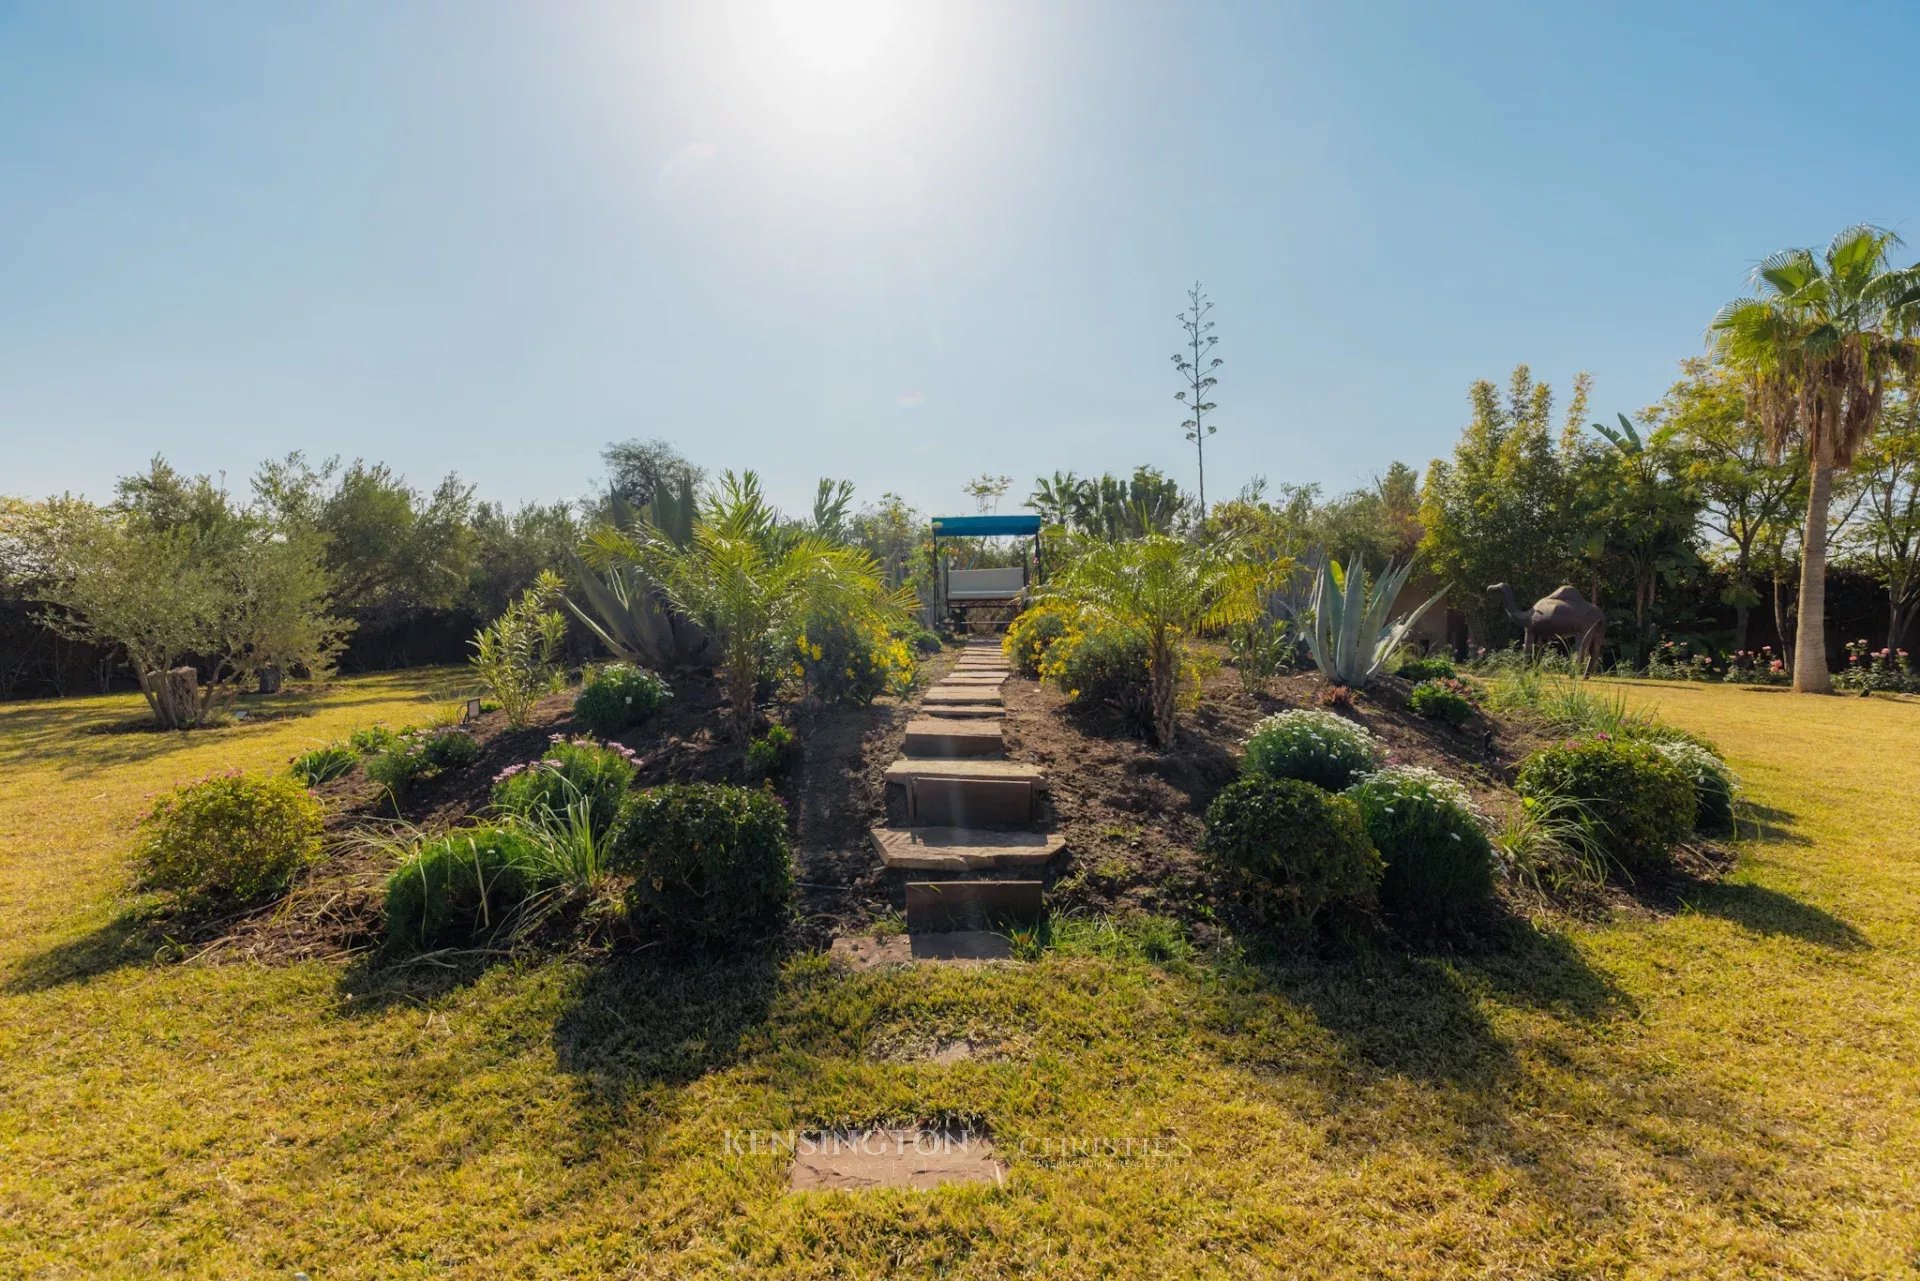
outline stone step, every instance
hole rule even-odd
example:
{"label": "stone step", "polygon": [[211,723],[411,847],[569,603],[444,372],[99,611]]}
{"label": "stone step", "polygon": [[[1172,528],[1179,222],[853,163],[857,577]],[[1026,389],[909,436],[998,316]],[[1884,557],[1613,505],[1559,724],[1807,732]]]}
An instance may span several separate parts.
{"label": "stone step", "polygon": [[923,707],[918,710],[922,716],[936,719],[987,720],[1003,724],[1006,713],[1004,706],[993,706],[966,704],[943,704]]}
{"label": "stone step", "polygon": [[903,751],[907,756],[929,758],[982,757],[1000,755],[1004,746],[1000,722],[988,720],[961,720],[925,718],[912,720],[906,725]]}
{"label": "stone step", "polygon": [[1035,923],[1043,912],[1043,884],[1037,880],[950,880],[908,883],[906,887],[906,919],[909,932],[990,929]]}
{"label": "stone step", "polygon": [[943,687],[936,685],[922,698],[923,705],[931,706],[942,705],[971,705],[991,707],[1004,707],[1005,701],[998,688]]}
{"label": "stone step", "polygon": [[901,757],[891,764],[884,773],[885,782],[904,785],[910,778],[944,777],[955,778],[973,778],[1004,781],[1026,781],[1038,791],[1047,787],[1045,772],[1040,767],[1024,762],[984,760],[929,761]]}
{"label": "stone step", "polygon": [[[1029,779],[1003,779],[933,775],[911,777],[906,781],[908,825],[913,826],[936,826],[1005,829],[1029,827],[1037,817],[1034,783]],[[928,761],[932,765],[951,765],[959,761]]]}
{"label": "stone step", "polygon": [[950,690],[963,689],[996,690],[1009,678],[1004,673],[984,674],[949,675],[932,685],[931,689],[946,689]]}
{"label": "stone step", "polygon": [[1065,848],[1065,837],[1057,834],[1011,831],[989,831],[949,827],[922,827],[902,828],[878,827],[871,829],[870,837],[884,865],[893,869],[958,872],[1041,866]]}

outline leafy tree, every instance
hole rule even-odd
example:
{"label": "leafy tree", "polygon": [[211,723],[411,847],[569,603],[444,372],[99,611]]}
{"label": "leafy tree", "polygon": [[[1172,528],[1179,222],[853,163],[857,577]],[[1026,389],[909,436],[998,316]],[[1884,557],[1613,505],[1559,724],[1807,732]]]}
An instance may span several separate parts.
{"label": "leafy tree", "polygon": [[845,542],[850,536],[849,523],[855,486],[848,480],[823,477],[818,479],[809,528],[815,533],[833,542]]}
{"label": "leafy tree", "polygon": [[1794,510],[1804,504],[1805,465],[1793,450],[1780,462],[1773,459],[1764,431],[1748,411],[1748,397],[1736,375],[1697,356],[1682,362],[1682,375],[1659,404],[1643,417],[1657,429],[1667,430],[1676,468],[1701,502],[1700,524],[1726,547],[1733,581],[1722,599],[1735,610],[1735,649],[1747,648],[1751,608],[1762,601],[1756,579],[1775,565],[1767,553],[1783,538]]}
{"label": "leafy tree", "polygon": [[1526,365],[1515,368],[1504,403],[1492,382],[1478,381],[1469,390],[1472,414],[1450,462],[1435,460],[1428,468],[1419,516],[1424,529],[1420,549],[1451,592],[1452,604],[1468,614],[1475,635],[1484,638],[1502,633],[1508,624],[1502,609],[1486,592],[1487,584],[1507,580],[1542,593],[1570,579],[1579,563],[1586,525],[1575,476],[1591,379],[1579,374],[1557,442],[1551,434],[1553,395],[1550,385],[1534,381]]}
{"label": "leafy tree", "polygon": [[609,491],[636,508],[646,506],[660,492],[677,490],[684,485],[697,491],[705,481],[705,471],[693,465],[673,444],[658,438],[643,440],[636,438],[610,444],[602,451],[602,459],[609,471]]}
{"label": "leafy tree", "polygon": [[1594,529],[1591,542],[1597,563],[1618,565],[1632,593],[1635,649],[1643,653],[1652,645],[1652,614],[1660,584],[1674,582],[1697,560],[1691,544],[1700,506],[1688,486],[1673,475],[1672,427],[1659,426],[1644,437],[1631,419],[1621,413],[1617,428],[1598,422],[1592,425],[1609,447],[1589,456],[1591,490],[1599,500],[1593,505]]}
{"label": "leafy tree", "polygon": [[888,626],[904,621],[910,595],[888,589],[878,564],[865,550],[834,544],[816,533],[783,528],[778,512],[764,499],[756,473],[726,473],[703,502],[689,542],[682,547],[649,523],[636,534],[604,526],[589,536],[589,555],[598,563],[639,566],[677,608],[716,635],[725,651],[734,736],[743,744],[752,736],[758,688],[789,652],[809,616],[827,616]]}
{"label": "leafy tree", "polygon": [[1920,368],[1920,347],[1910,335],[1920,323],[1920,266],[1892,270],[1888,257],[1899,241],[1891,231],[1858,225],[1840,232],[1822,254],[1806,248],[1783,250],[1762,261],[1751,277],[1757,295],[1728,302],[1714,319],[1711,330],[1717,355],[1748,377],[1753,408],[1777,457],[1796,442],[1804,449],[1809,471],[1805,520],[1801,536],[1801,579],[1792,686],[1804,692],[1830,692],[1825,631],[1825,582],[1833,474],[1848,467],[1877,425],[1890,378]]}
{"label": "leafy tree", "polygon": [[1088,505],[1091,488],[1090,483],[1071,472],[1055,471],[1050,478],[1038,478],[1025,504],[1037,514],[1045,524],[1067,525]]}
{"label": "leafy tree", "polygon": [[1174,398],[1184,404],[1191,416],[1181,424],[1186,441],[1195,444],[1198,467],[1198,509],[1203,518],[1207,511],[1204,483],[1204,445],[1206,438],[1216,433],[1217,427],[1206,422],[1206,416],[1218,406],[1207,398],[1219,380],[1212,372],[1223,365],[1223,359],[1211,355],[1219,337],[1212,333],[1216,323],[1208,318],[1214,305],[1197,280],[1189,292],[1189,307],[1176,318],[1187,336],[1184,349],[1173,354],[1172,362],[1186,385]]}
{"label": "leafy tree", "polygon": [[583,532],[573,504],[564,501],[547,504],[529,502],[511,510],[501,504],[483,501],[474,505],[470,524],[473,546],[469,578],[460,598],[460,606],[476,618],[493,618],[504,612],[518,594],[533,586],[543,571],[561,569],[579,544]]}
{"label": "leafy tree", "polygon": [[1847,540],[1848,548],[1884,587],[1888,596],[1887,647],[1900,648],[1920,606],[1920,402],[1910,393],[1887,403],[1881,428],[1855,456],[1854,473],[1857,478],[1857,519]]}
{"label": "leafy tree", "polygon": [[986,513],[997,510],[999,503],[1013,483],[1010,476],[984,473],[964,483],[962,488],[973,500],[979,513]]}
{"label": "leafy tree", "polygon": [[1140,632],[1146,637],[1155,738],[1163,750],[1173,747],[1177,726],[1177,695],[1186,639],[1201,632],[1251,621],[1260,614],[1266,583],[1262,570],[1218,546],[1194,543],[1159,533],[1150,533],[1133,540],[1097,545],[1066,568],[1057,585],[1057,594],[1107,626]]}

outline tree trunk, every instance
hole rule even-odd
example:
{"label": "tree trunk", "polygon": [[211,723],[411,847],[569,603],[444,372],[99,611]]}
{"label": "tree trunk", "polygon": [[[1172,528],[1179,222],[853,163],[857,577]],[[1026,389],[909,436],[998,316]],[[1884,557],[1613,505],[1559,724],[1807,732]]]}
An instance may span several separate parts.
{"label": "tree trunk", "polygon": [[1824,594],[1832,468],[1813,462],[1806,518],[1803,534],[1801,576],[1793,678],[1793,689],[1798,692],[1830,693],[1832,689],[1825,640]]}
{"label": "tree trunk", "polygon": [[173,729],[185,729],[197,724],[202,711],[201,694],[196,670],[190,666],[182,666],[170,670],[149,672],[146,681],[156,718],[162,726]]}
{"label": "tree trunk", "polygon": [[1744,651],[1747,647],[1750,607],[1743,604],[1736,606],[1735,651]]}
{"label": "tree trunk", "polygon": [[1156,738],[1162,751],[1171,750],[1175,741],[1177,712],[1177,660],[1172,646],[1164,634],[1156,634],[1150,643],[1149,660],[1153,718]]}
{"label": "tree trunk", "polygon": [[264,666],[258,670],[258,693],[264,695],[278,694],[283,686],[284,671],[278,664]]}

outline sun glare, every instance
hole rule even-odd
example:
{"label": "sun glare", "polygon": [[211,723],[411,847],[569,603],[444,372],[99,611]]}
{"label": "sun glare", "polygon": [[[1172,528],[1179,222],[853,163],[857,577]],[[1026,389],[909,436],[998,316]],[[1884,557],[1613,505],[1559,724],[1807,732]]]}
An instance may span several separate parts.
{"label": "sun glare", "polygon": [[936,6],[880,0],[764,0],[739,6],[730,13],[730,32],[745,81],[740,88],[763,103],[778,127],[806,133],[867,134],[901,126],[900,114],[926,98],[934,73]]}

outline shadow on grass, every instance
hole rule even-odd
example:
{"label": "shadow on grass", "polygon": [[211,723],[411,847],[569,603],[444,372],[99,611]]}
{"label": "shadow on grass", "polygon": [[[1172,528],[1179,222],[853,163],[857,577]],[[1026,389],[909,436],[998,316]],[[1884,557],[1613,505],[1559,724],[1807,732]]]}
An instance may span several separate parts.
{"label": "shadow on grass", "polygon": [[1840,951],[1870,950],[1871,944],[1865,935],[1843,920],[1823,910],[1784,893],[1746,882],[1702,881],[1685,886],[1678,898],[1683,909],[1730,921],[1753,933],[1769,936],[1789,936],[1814,945]]}
{"label": "shadow on grass", "polygon": [[125,967],[152,963],[171,944],[161,919],[149,912],[129,911],[118,915],[100,927],[19,961],[0,988],[6,995],[25,995],[91,979]]}
{"label": "shadow on grass", "polygon": [[1784,844],[1805,847],[1813,845],[1814,841],[1797,830],[1798,816],[1790,810],[1744,801],[1738,808],[1735,816],[1736,836],[1765,843]]}

